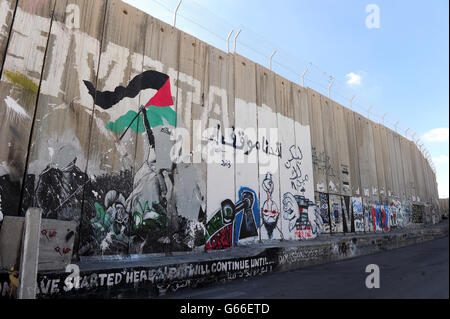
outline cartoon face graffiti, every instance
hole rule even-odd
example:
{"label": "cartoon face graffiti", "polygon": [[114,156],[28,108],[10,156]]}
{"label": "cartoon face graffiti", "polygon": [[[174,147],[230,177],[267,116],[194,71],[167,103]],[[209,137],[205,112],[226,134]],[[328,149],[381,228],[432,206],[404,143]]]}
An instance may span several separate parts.
{"label": "cartoon face graffiti", "polygon": [[263,204],[262,210],[263,222],[268,225],[276,224],[279,216],[279,212],[278,208],[276,204],[272,199],[272,195],[274,190],[274,184],[272,178],[272,174],[267,173],[262,185],[265,192],[267,196],[267,200]]}

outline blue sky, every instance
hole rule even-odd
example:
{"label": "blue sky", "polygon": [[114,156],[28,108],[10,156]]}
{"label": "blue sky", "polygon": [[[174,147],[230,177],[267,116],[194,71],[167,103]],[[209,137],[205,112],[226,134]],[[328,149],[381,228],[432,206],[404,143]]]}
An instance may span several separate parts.
{"label": "blue sky", "polygon": [[[273,60],[273,70],[292,81],[301,84],[301,74],[307,69],[305,84],[326,95],[330,76],[335,79],[331,92],[331,98],[348,107],[350,98],[356,94],[352,109],[366,116],[366,109],[372,106],[370,119],[380,122],[384,113],[386,126],[393,128],[398,120],[398,132],[404,135],[407,128],[409,137],[415,132],[429,151],[436,167],[440,196],[448,198],[449,190],[449,0],[413,1],[393,0],[322,0],[318,1],[306,0],[183,0],[177,19],[177,27],[222,50],[226,51],[226,38],[231,29],[235,30],[230,42],[230,51],[234,50],[233,38],[238,29],[243,29],[237,40],[237,53],[265,66],[269,65],[269,58],[274,51],[278,51]],[[173,13],[179,0],[124,0],[128,3],[168,23],[173,24]],[[366,12],[366,7],[374,3],[379,9],[379,28],[367,28],[366,19],[374,11]]]}

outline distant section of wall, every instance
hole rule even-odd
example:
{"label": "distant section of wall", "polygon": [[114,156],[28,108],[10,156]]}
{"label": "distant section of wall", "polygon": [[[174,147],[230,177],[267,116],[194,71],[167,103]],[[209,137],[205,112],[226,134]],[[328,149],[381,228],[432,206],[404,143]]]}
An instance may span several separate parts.
{"label": "distant section of wall", "polygon": [[387,128],[375,123],[310,89],[301,87],[239,55],[225,53],[118,0],[0,0],[0,214],[21,217],[29,207],[39,207],[44,213],[43,218],[77,222],[77,232],[74,247],[74,258],[104,255],[123,255],[226,249],[257,241],[310,239],[326,233],[375,232],[421,223],[437,223],[440,219],[436,178],[427,161],[413,143]]}
{"label": "distant section of wall", "polygon": [[439,199],[440,209],[441,214],[445,214],[448,218],[449,212],[449,200],[448,198],[446,199]]}

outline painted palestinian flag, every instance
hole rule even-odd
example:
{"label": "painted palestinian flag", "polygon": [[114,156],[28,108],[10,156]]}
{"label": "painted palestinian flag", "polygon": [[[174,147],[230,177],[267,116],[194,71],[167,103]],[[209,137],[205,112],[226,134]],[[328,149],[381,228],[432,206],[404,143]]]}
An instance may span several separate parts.
{"label": "painted palestinian flag", "polygon": [[[84,81],[89,93],[93,98],[96,104],[103,109],[107,110],[113,107],[125,98],[134,98],[140,94],[143,90],[152,89],[158,92],[146,103],[148,117],[151,127],[154,127],[167,125],[176,126],[176,112],[170,106],[174,105],[171,92],[170,79],[167,75],[159,72],[150,70],[142,73],[133,78],[130,82],[127,87],[119,86],[113,91],[96,91],[93,84],[88,81]],[[135,111],[128,111],[126,114],[120,117],[115,121],[107,124],[106,128],[117,134],[122,134],[134,119],[137,114]],[[130,128],[134,131],[140,133],[145,132],[143,121],[143,116],[141,113],[138,120],[133,122]]]}

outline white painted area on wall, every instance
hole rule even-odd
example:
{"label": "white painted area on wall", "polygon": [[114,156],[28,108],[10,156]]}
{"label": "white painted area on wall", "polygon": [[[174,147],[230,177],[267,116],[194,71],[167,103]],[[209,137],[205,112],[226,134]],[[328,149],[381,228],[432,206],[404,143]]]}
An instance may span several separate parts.
{"label": "white painted area on wall", "polygon": [[[260,194],[260,208],[262,224],[261,228],[261,239],[278,239],[283,238],[281,230],[281,222],[282,218],[280,196],[279,163],[279,157],[273,154],[267,154],[263,149],[267,146],[271,149],[276,151],[279,140],[277,116],[268,106],[257,107],[258,115],[258,140],[260,144],[260,149],[258,150],[259,170]],[[268,217],[269,223],[274,221],[274,217],[270,216],[275,210],[278,214],[277,221],[277,225],[273,231],[271,238],[269,236],[268,230],[264,224],[264,214]],[[269,184],[273,184],[273,189],[270,191]],[[269,213],[264,211],[269,209]],[[265,141],[269,141],[267,145]]]}
{"label": "white painted area on wall", "polygon": [[[236,167],[235,171],[236,201],[239,201],[239,192],[242,187],[247,187],[254,190],[259,199],[259,186],[258,161],[257,151],[250,152],[248,156],[244,153],[249,149],[245,147],[242,149],[236,149]],[[235,101],[235,122],[237,138],[237,144],[241,143],[240,138],[243,137],[243,142],[247,145],[251,142],[253,144],[257,142],[257,107],[255,103],[248,103],[242,99],[236,98]],[[252,239],[245,239],[244,242]]]}
{"label": "white painted area on wall", "polygon": [[[291,150],[295,150],[296,146],[296,143],[294,131],[294,121],[291,119],[280,114],[278,114],[278,121],[279,137],[282,148],[282,158],[280,162],[280,174],[279,172],[280,182],[281,208],[282,216],[282,229],[285,239],[291,240],[295,239],[295,228],[290,227],[290,221],[286,218],[294,218],[294,216],[289,215],[288,211],[289,207],[286,203],[288,201],[287,194],[300,195],[293,186],[291,178],[293,172],[289,162],[292,159]],[[295,216],[295,218],[300,218],[300,216]],[[294,149],[290,148],[294,146]]]}
{"label": "white painted area on wall", "polygon": [[4,70],[11,70],[26,75],[34,80],[38,85],[40,78],[36,76],[41,74],[45,52],[44,48],[46,47],[48,34],[50,26],[50,19],[42,17],[25,12],[18,7],[16,13],[14,22],[10,37],[8,49],[4,64]]}

